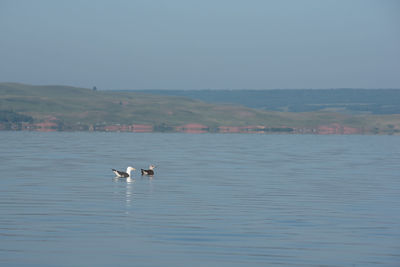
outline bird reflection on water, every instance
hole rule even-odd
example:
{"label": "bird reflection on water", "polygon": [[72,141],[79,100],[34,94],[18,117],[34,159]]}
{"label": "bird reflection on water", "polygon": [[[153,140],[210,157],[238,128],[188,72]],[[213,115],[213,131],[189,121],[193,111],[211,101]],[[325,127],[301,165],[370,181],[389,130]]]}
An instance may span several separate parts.
{"label": "bird reflection on water", "polygon": [[129,177],[128,178],[114,177],[113,180],[116,186],[116,190],[114,193],[119,196],[122,196],[123,192],[125,193],[126,212],[124,213],[129,214],[130,209],[132,205],[133,200],[135,196],[134,189],[134,187],[138,186],[141,187],[145,186],[145,188],[147,183],[148,185],[148,191],[151,195],[153,192],[153,185],[154,177],[152,176],[143,176],[139,179],[137,179]]}
{"label": "bird reflection on water", "polygon": [[[131,207],[131,203],[133,198],[133,185],[136,181],[137,180],[130,178],[132,177],[124,178],[118,177],[114,177],[113,179],[114,183],[118,184],[120,185],[125,184],[125,195],[126,209],[125,213],[128,214],[129,214],[129,208]],[[115,193],[120,194],[120,190],[119,190]],[[121,189],[121,186],[118,186],[119,189]]]}
{"label": "bird reflection on water", "polygon": [[126,213],[129,213],[129,209],[127,209],[131,207],[132,194],[133,184],[136,181],[130,178],[127,178],[126,181],[126,191],[125,195],[126,205],[127,210]]}

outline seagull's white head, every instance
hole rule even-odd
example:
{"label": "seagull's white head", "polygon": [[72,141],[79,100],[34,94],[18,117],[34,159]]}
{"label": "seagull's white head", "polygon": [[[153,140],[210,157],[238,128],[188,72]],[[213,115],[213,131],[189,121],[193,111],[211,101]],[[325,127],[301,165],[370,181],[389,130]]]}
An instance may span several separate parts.
{"label": "seagull's white head", "polygon": [[152,170],[157,166],[153,165],[150,165],[149,168],[151,170]]}
{"label": "seagull's white head", "polygon": [[132,167],[128,166],[130,167],[128,167],[126,172],[129,173],[132,171],[135,171],[136,169]]}

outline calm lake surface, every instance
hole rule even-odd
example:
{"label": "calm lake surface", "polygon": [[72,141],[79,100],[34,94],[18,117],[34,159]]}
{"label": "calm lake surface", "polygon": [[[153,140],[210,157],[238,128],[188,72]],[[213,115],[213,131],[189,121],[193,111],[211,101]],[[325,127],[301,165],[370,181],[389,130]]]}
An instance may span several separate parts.
{"label": "calm lake surface", "polygon": [[[400,136],[323,136],[311,135],[187,134],[76,133],[0,132],[0,266],[7,266],[400,266]],[[111,167],[124,171],[128,165],[138,169],[133,180],[115,179]],[[147,168],[149,164],[157,164],[156,173],[152,178],[140,176],[140,168]]]}

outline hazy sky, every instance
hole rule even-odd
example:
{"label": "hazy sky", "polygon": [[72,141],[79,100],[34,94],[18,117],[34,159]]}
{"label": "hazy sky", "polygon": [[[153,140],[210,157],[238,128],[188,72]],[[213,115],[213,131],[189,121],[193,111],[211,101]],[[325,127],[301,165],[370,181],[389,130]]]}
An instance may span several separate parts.
{"label": "hazy sky", "polygon": [[378,0],[291,0],[125,0],[67,0],[0,0],[0,82],[19,82],[33,84],[59,84],[86,87],[96,86],[100,89],[167,89],[236,88],[260,89],[289,88],[400,88],[400,1]]}

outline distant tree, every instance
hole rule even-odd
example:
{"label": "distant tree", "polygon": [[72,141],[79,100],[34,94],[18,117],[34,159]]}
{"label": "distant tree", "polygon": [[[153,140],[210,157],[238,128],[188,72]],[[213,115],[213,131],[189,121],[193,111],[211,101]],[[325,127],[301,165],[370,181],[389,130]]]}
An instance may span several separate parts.
{"label": "distant tree", "polygon": [[170,126],[164,123],[159,124],[154,126],[154,131],[159,132],[171,132],[173,131],[173,127]]}
{"label": "distant tree", "polygon": [[16,123],[23,122],[27,122],[31,123],[33,122],[33,118],[30,116],[29,116],[14,112],[15,111],[4,110],[0,110],[0,122]]}

